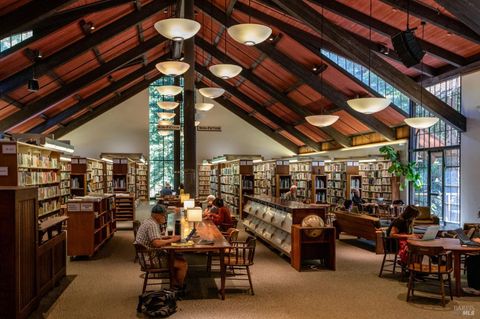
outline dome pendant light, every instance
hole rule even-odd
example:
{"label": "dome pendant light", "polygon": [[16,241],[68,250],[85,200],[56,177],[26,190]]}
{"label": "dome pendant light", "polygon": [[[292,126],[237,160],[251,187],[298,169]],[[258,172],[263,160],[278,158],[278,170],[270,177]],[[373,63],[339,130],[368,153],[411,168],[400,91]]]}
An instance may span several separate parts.
{"label": "dome pendant light", "polygon": [[319,127],[326,127],[331,125],[335,123],[339,118],[339,116],[335,115],[313,115],[305,117],[306,121],[312,125]]}
{"label": "dome pendant light", "polygon": [[188,63],[177,61],[163,61],[165,62],[160,62],[155,65],[159,72],[160,72],[168,76],[178,76],[183,74],[188,70],[190,66]]}
{"label": "dome pendant light", "polygon": [[157,114],[159,118],[159,119],[163,120],[167,120],[172,119],[174,118],[176,114],[175,113],[165,112],[158,112]]}
{"label": "dome pendant light", "polygon": [[174,110],[177,106],[178,108],[179,103],[178,102],[162,101],[158,101],[157,104],[161,109],[166,110]]}
{"label": "dome pendant light", "polygon": [[228,34],[236,41],[243,44],[248,46],[252,46],[263,42],[268,39],[272,32],[272,29],[264,25],[251,23],[244,23],[231,26],[227,30]]}
{"label": "dome pendant light", "polygon": [[[383,97],[367,97],[363,98],[357,98],[348,100],[347,103],[351,108],[361,113],[368,114],[372,114],[384,110],[392,102],[388,99]],[[368,85],[370,88],[371,68],[371,50],[369,50],[368,76]],[[371,23],[369,23],[369,40],[372,41],[372,30]],[[372,18],[372,1],[370,0],[370,22]]]}
{"label": "dome pendant light", "polygon": [[230,79],[238,75],[242,71],[242,67],[232,64],[217,64],[209,67],[210,72],[217,77],[226,80],[226,79]]}
{"label": "dome pendant light", "polygon": [[195,109],[199,111],[207,111],[211,110],[214,106],[214,104],[212,103],[195,103]]}
{"label": "dome pendant light", "polygon": [[163,137],[170,135],[172,131],[164,130],[159,130],[158,132],[160,136],[165,136]]}
{"label": "dome pendant light", "polygon": [[225,90],[221,88],[211,87],[206,87],[208,88],[203,88],[199,89],[199,93],[204,97],[208,98],[213,99],[217,98],[221,96],[225,93]]}
{"label": "dome pendant light", "polygon": [[183,88],[179,86],[169,85],[165,85],[163,86],[159,86],[156,88],[159,94],[163,96],[173,96],[177,95],[182,92]]}
{"label": "dome pendant light", "polygon": [[191,38],[200,30],[201,26],[197,21],[188,19],[180,18],[170,18],[168,19],[160,20],[154,24],[154,28],[163,36],[174,41],[180,41]]}

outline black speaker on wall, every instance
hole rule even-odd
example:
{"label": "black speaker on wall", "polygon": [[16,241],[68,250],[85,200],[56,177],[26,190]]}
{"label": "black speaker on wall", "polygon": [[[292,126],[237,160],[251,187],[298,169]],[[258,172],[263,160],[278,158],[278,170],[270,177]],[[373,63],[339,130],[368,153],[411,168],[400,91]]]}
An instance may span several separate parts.
{"label": "black speaker on wall", "polygon": [[425,53],[420,44],[415,37],[413,30],[407,30],[403,31],[392,37],[392,43],[395,50],[401,60],[405,66],[410,67],[419,63],[420,63]]}

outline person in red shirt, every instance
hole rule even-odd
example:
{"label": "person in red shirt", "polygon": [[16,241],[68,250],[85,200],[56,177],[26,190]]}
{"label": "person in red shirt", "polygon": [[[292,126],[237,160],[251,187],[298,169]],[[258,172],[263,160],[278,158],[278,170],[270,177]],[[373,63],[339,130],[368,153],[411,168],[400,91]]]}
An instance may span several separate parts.
{"label": "person in red shirt", "polygon": [[224,207],[224,203],[223,199],[217,198],[213,201],[212,206],[212,208],[208,214],[207,212],[206,218],[207,218],[211,219],[214,223],[215,225],[220,226],[223,224],[227,224],[231,226],[232,222],[231,214],[229,210],[225,205]]}

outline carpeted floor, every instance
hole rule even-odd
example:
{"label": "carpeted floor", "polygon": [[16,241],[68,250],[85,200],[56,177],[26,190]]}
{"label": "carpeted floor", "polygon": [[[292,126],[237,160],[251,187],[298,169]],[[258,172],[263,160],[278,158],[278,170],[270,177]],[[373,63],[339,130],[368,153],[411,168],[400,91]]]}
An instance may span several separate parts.
{"label": "carpeted floor", "polygon": [[[438,302],[429,299],[419,298],[413,303],[406,303],[406,284],[393,278],[378,278],[378,272],[381,261],[381,256],[341,241],[337,245],[337,271],[322,270],[297,273],[287,261],[261,244],[258,245],[252,272],[255,296],[237,292],[227,294],[226,300],[212,299],[198,299],[178,301],[178,312],[171,318],[277,318],[390,318],[480,318],[480,297],[455,298],[443,309]],[[133,263],[132,230],[123,230],[118,232],[92,260],[68,261],[67,273],[76,277],[44,316],[49,319],[80,318],[137,318],[135,309],[142,284],[139,265]],[[140,220],[148,215],[148,205],[138,209],[137,216]],[[233,287],[227,280],[227,287]]]}

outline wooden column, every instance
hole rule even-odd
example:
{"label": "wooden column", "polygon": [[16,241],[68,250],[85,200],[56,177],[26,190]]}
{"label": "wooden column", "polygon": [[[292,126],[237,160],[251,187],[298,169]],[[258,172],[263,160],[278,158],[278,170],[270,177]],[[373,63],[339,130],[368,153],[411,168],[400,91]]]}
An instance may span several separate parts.
{"label": "wooden column", "polygon": [[[184,41],[184,46],[185,62],[190,65],[190,69],[186,72],[184,80],[184,178],[185,192],[191,194],[191,198],[195,196],[196,184],[195,180],[196,160],[196,129],[194,124],[195,120],[195,110],[194,106],[195,102],[195,64],[194,37],[193,37]],[[194,20],[194,0],[184,0],[185,8],[185,18]]]}
{"label": "wooden column", "polygon": [[[181,178],[180,174],[181,166],[181,139],[180,130],[175,130],[174,133],[174,177],[173,184],[174,190],[178,190]],[[180,125],[180,107],[177,107],[175,110],[174,125]],[[180,78],[176,76],[174,84],[178,86],[180,85]]]}

